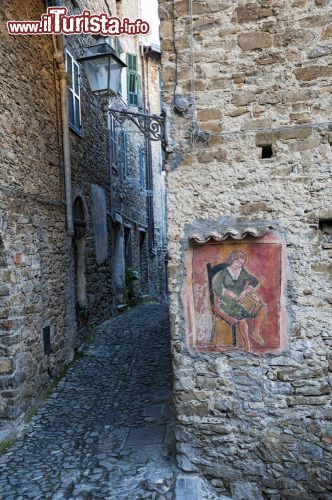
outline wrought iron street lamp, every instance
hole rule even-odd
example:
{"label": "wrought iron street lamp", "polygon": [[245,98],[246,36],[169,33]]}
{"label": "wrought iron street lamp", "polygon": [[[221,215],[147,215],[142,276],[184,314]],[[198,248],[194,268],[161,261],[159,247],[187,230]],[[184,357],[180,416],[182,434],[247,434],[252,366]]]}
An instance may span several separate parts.
{"label": "wrought iron street lamp", "polygon": [[[119,93],[122,69],[128,66],[118,57],[114,49],[107,40],[86,48],[83,57],[76,59],[82,64],[87,76],[90,87],[92,92],[101,95],[116,95]],[[117,109],[109,107],[108,112],[112,114],[116,120],[122,123],[127,120],[133,122],[143,134],[146,137],[153,141],[161,141],[165,146],[165,118],[164,114],[158,115],[139,112],[135,112],[124,109]]]}
{"label": "wrought iron street lamp", "polygon": [[120,86],[122,69],[127,66],[118,56],[108,41],[96,44],[85,49],[85,54],[77,60],[81,62],[86,73],[91,90],[95,93],[116,95],[118,93]]}

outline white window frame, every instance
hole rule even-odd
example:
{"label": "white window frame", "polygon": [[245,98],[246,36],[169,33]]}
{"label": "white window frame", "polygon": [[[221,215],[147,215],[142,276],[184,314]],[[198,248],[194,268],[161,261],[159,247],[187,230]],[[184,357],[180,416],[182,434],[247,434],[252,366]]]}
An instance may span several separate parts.
{"label": "white window frame", "polygon": [[[69,56],[71,60],[71,73],[72,77],[71,86],[69,84],[69,79],[67,83],[68,93],[67,97],[68,101],[70,94],[72,99],[73,105],[73,114],[75,122],[72,122],[68,111],[68,115],[69,127],[76,132],[81,132],[82,125],[81,118],[81,85],[80,68],[79,64],[68,50],[66,48],[66,70],[68,74],[68,69]],[[77,69],[77,82],[78,94],[76,91],[75,70],[75,66]],[[78,105],[78,111],[79,123],[76,123],[77,109]]]}

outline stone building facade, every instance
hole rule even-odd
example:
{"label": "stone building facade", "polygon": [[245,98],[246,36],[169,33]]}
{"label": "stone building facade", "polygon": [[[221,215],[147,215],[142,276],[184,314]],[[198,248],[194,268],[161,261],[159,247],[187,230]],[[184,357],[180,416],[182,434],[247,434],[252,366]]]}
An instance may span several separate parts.
{"label": "stone building facade", "polygon": [[[165,205],[164,201],[165,185],[163,167],[162,146],[160,141],[147,140],[136,126],[127,119],[123,124],[114,113],[113,126],[114,136],[117,146],[113,152],[112,170],[113,184],[113,195],[116,223],[114,227],[115,280],[118,302],[122,301],[124,294],[126,269],[130,269],[140,277],[132,283],[134,291],[134,300],[161,297],[166,298],[165,260],[166,252],[165,225]],[[119,39],[123,59],[129,64],[128,55],[135,60],[137,79],[137,106],[131,105],[129,111],[161,115],[160,72],[160,47],[145,46],[143,37],[124,37]],[[142,17],[141,4],[130,0],[117,1],[117,13],[120,18],[138,19]],[[123,71],[121,95],[110,100],[110,105],[113,109],[124,110],[129,102],[127,74]],[[127,154],[123,147],[124,139],[127,144]]]}
{"label": "stone building facade", "polygon": [[[168,151],[166,160],[168,196],[169,279],[177,422],[178,463],[182,470],[206,478],[217,493],[239,499],[282,498],[330,498],[332,481],[331,458],[331,354],[331,117],[331,5],[327,0],[244,1],[212,0],[191,2],[161,0],[160,5],[161,19],[163,95],[168,118]],[[287,316],[284,325],[285,343],[278,342],[276,351],[268,351],[264,337],[260,345],[250,336],[251,348],[239,343],[239,325],[229,317],[223,322],[235,324],[235,344],[212,342],[197,344],[204,326],[197,326],[197,317],[203,314],[212,319],[214,306],[210,304],[206,254],[217,248],[222,253],[227,245],[253,245],[267,241],[263,238],[277,238],[286,249],[280,270],[285,280],[281,299]],[[205,279],[200,289],[202,300],[195,302],[195,280],[199,270]],[[192,268],[197,247],[202,256],[196,275]],[[211,277],[210,294],[218,288]],[[230,260],[219,265],[219,271],[230,265]],[[245,265],[252,270],[254,256]]]}
{"label": "stone building facade", "polygon": [[[155,228],[149,225],[145,184],[139,185],[139,148],[145,149],[144,136],[132,126],[128,127],[128,168],[133,185],[123,178],[121,167],[122,142],[119,134],[115,133],[117,159],[110,157],[109,117],[104,111],[104,102],[91,93],[86,76],[77,61],[84,47],[96,43],[96,38],[84,35],[65,37],[63,51],[67,67],[68,107],[70,130],[71,182],[73,218],[73,235],[66,225],[66,196],[64,172],[64,145],[61,116],[59,74],[54,55],[54,40],[48,36],[9,36],[5,21],[39,19],[49,3],[37,0],[22,3],[4,0],[0,5],[1,107],[0,243],[0,438],[4,438],[22,422],[23,414],[39,394],[70,360],[88,329],[117,313],[117,306],[128,303],[130,282],[125,280],[125,257],[132,254],[132,269],[138,271],[139,279],[133,282],[133,296],[136,302],[145,298],[161,299],[165,293],[162,264],[165,252],[158,232],[162,219],[157,213]],[[111,1],[69,1],[60,3],[68,7],[69,14],[81,13],[86,7],[97,13],[116,14],[121,2]],[[139,58],[141,48],[138,41],[124,41],[121,56],[125,62],[129,49]],[[154,248],[149,253],[148,236],[151,227],[156,231]],[[157,177],[156,186],[162,182],[159,159],[153,170]],[[119,231],[126,234],[127,244],[119,245],[116,238]],[[121,102],[123,107],[128,108],[126,95],[112,99]],[[123,263],[120,279],[117,273],[117,259]],[[128,17],[136,16],[137,2],[127,2],[135,5],[136,12],[128,12]],[[155,195],[155,203],[161,206],[162,198]],[[126,74],[123,74],[123,89],[127,88]],[[150,80],[150,86],[158,86],[160,82]]]}

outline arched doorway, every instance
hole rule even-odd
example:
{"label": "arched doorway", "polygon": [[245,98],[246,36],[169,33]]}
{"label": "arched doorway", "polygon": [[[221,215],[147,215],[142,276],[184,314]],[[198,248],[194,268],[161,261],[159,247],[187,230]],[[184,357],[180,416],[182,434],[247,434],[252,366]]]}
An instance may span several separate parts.
{"label": "arched doorway", "polygon": [[76,318],[78,327],[81,328],[87,324],[88,318],[88,308],[86,290],[86,266],[85,262],[86,246],[86,229],[87,225],[85,204],[81,196],[77,196],[74,202],[73,210],[74,224],[75,267],[75,278],[76,300]]}

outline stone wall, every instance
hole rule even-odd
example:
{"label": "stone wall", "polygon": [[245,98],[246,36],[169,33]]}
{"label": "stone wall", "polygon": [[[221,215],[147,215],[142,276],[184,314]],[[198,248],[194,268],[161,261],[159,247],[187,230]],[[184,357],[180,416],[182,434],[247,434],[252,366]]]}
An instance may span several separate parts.
{"label": "stone wall", "polygon": [[[114,209],[121,219],[116,230],[120,233],[120,238],[124,240],[119,244],[125,246],[125,231],[129,236],[130,257],[126,264],[122,259],[115,264],[118,268],[129,267],[138,273],[139,279],[134,282],[135,300],[144,300],[165,298],[165,265],[164,258],[165,252],[162,248],[160,225],[162,206],[161,186],[164,186],[164,177],[160,167],[160,143],[152,145],[152,163],[155,229],[149,229],[148,200],[148,192],[140,186],[140,173],[138,153],[139,148],[145,150],[146,143],[143,135],[135,125],[128,121],[123,124],[115,121],[118,140],[117,158],[113,165]],[[140,45],[144,40],[140,37],[121,37],[120,42],[124,53],[136,54],[138,73],[141,78],[140,108],[129,107],[128,111],[143,111],[144,104],[153,113],[160,114],[159,75],[157,69],[160,62],[152,63],[147,58],[143,59]],[[129,0],[123,0],[116,5],[119,16],[134,19],[141,17],[140,3]],[[123,167],[120,133],[125,130],[128,135],[128,173],[124,174]],[[124,77],[122,83],[122,98],[112,98],[111,103],[112,107],[123,109],[127,103],[127,83]],[[149,231],[154,232],[155,244],[153,249],[149,249]],[[122,296],[119,290],[118,299]]]}
{"label": "stone wall", "polygon": [[[146,194],[139,187],[138,145],[144,146],[144,138],[130,124],[130,174],[134,181],[132,185],[123,178],[120,166],[110,169],[108,119],[103,110],[105,103],[91,93],[84,71],[81,69],[81,115],[82,127],[79,133],[70,130],[73,203],[82,208],[80,216],[86,224],[84,230],[75,223],[75,237],[67,236],[64,185],[61,116],[58,73],[54,59],[52,39],[47,36],[9,36],[6,30],[6,20],[37,20],[45,10],[45,2],[38,0],[23,2],[5,0],[0,6],[1,54],[0,77],[2,90],[0,139],[1,145],[0,233],[0,439],[8,434],[12,425],[22,421],[23,413],[49,382],[73,356],[87,329],[110,317],[118,298],[114,280],[116,261],[115,235],[117,225],[114,218],[116,211],[123,214],[122,232],[125,224],[131,226],[133,267],[139,269],[142,260],[147,270],[139,285],[150,295],[151,269],[160,269],[149,255],[146,242],[141,256],[139,248],[139,229],[147,229]],[[116,14],[116,2],[102,0],[70,2],[64,2],[70,14],[79,14],[86,8],[94,12]],[[64,37],[65,48],[76,58],[83,54],[83,47],[96,43],[95,38],[83,35]],[[139,41],[135,37],[124,42],[124,49],[139,54]],[[137,17],[137,2],[129,2],[129,17]],[[50,353],[43,338],[50,327]],[[161,291],[158,280],[158,286],[152,286],[155,296],[160,297]],[[137,289],[137,296],[141,298],[141,290]],[[121,154],[121,143],[117,147]]]}
{"label": "stone wall", "polygon": [[[187,1],[177,1],[171,2],[165,0],[160,2],[164,96],[168,112],[168,218],[170,293],[177,418],[178,464],[185,471],[200,474],[208,478],[219,494],[229,494],[234,498],[329,498],[331,485],[331,301],[331,237],[319,228],[319,219],[330,219],[331,135],[327,123],[330,118],[331,66],[330,2],[309,0],[289,1],[234,2],[225,0],[193,2],[192,32],[193,36],[192,53],[190,49],[191,23]],[[245,353],[199,353],[189,348],[188,335],[189,326],[184,319],[183,287],[185,282],[185,262],[188,237],[197,220],[215,221],[227,217],[235,222],[257,221],[277,224],[286,241],[289,273],[287,289],[289,348],[279,355],[256,355]],[[185,106],[174,110],[174,97],[185,97]],[[272,157],[262,159],[262,146],[271,146]],[[192,82],[191,52],[194,78]]]}
{"label": "stone wall", "polygon": [[[4,250],[4,258],[1,264],[1,321],[0,334],[1,364],[0,372],[1,394],[0,398],[1,417],[0,438],[7,434],[10,423],[19,417],[34,397],[72,356],[75,343],[75,330],[73,312],[65,305],[71,303],[72,283],[66,271],[71,264],[71,242],[65,232],[65,209],[63,201],[61,153],[58,130],[56,79],[53,66],[52,43],[50,38],[11,37],[5,32],[6,27],[3,21],[16,18],[20,19],[39,18],[43,8],[42,1],[31,1],[23,5],[19,2],[3,2],[0,7],[1,23],[1,80],[2,94],[1,117],[1,169],[0,212],[2,222],[1,239]],[[43,345],[43,330],[44,326],[51,326],[51,356],[44,356]]]}
{"label": "stone wall", "polygon": [[[153,177],[153,196],[155,243],[156,256],[154,266],[150,275],[154,288],[153,293],[155,296],[159,292],[166,301],[167,299],[167,284],[166,269],[167,245],[165,215],[166,210],[165,197],[165,179],[163,148],[160,141],[156,142],[152,141],[151,146]],[[162,114],[161,101],[160,74],[160,59],[157,52],[153,52],[154,46],[145,48],[145,60],[147,106],[150,113],[157,115]]]}
{"label": "stone wall", "polygon": [[[113,287],[112,242],[110,235],[112,230],[111,211],[111,187],[109,161],[108,128],[107,117],[103,110],[104,102],[92,94],[83,68],[81,67],[80,75],[81,109],[81,134],[70,131],[72,162],[72,182],[74,202],[78,195],[84,202],[86,213],[85,256],[86,302],[84,306],[91,326],[109,318],[114,291]],[[115,11],[115,2],[95,1],[78,2],[75,8],[72,2],[65,2],[70,15],[78,15],[85,8],[95,12],[105,12],[109,14]],[[64,47],[75,59],[83,54],[83,48],[97,42],[93,37],[86,35],[64,37]],[[105,247],[102,251],[102,259],[99,258],[100,252],[98,248],[97,225],[104,235]],[[100,220],[93,215],[101,211],[97,192],[100,192],[104,200]]]}

